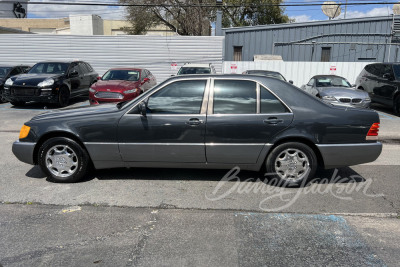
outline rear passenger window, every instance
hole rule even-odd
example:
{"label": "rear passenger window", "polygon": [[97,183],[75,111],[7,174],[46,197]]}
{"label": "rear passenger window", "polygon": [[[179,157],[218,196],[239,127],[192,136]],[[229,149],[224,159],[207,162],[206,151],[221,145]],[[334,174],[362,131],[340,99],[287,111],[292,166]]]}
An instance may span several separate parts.
{"label": "rear passenger window", "polygon": [[271,93],[264,87],[260,85],[260,113],[264,114],[281,113],[285,113],[290,111]]}
{"label": "rear passenger window", "polygon": [[214,83],[214,97],[213,101],[214,105],[213,114],[255,114],[256,112],[257,102],[256,83],[251,81],[229,80],[216,80]]}

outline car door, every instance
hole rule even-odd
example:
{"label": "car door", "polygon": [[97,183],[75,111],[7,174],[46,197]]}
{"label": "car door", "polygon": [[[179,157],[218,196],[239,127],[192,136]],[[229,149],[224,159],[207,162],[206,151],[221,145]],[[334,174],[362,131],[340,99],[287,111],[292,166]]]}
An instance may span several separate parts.
{"label": "car door", "polygon": [[79,62],[78,65],[81,82],[79,93],[81,95],[88,95],[89,93],[89,88],[91,84],[92,79],[91,74],[89,70],[84,62]]}
{"label": "car door", "polygon": [[380,74],[377,79],[377,85],[374,91],[375,98],[380,102],[386,104],[390,106],[392,105],[393,101],[392,97],[397,88],[397,83],[395,79],[394,73],[392,68],[392,64],[381,64]]}
{"label": "car door", "polygon": [[147,107],[146,115],[141,115],[137,106],[133,108],[122,117],[119,123],[118,130],[118,135],[120,152],[124,161],[129,162],[162,162],[205,163],[205,143],[206,102],[203,95],[207,95],[209,79],[197,79],[172,81],[156,91],[143,101]]}
{"label": "car door", "polygon": [[263,148],[271,142],[272,138],[279,132],[288,127],[292,123],[293,115],[287,107],[268,89],[254,81],[248,80],[224,79],[215,79],[212,84],[210,94],[210,101],[208,107],[207,117],[206,142],[206,155],[208,163],[251,164],[255,164]]}
{"label": "car door", "polygon": [[70,84],[71,90],[71,96],[74,96],[79,95],[81,88],[82,88],[81,83],[82,83],[80,75],[80,71],[78,66],[78,62],[73,62],[72,64],[71,62],[68,72],[68,76]]}

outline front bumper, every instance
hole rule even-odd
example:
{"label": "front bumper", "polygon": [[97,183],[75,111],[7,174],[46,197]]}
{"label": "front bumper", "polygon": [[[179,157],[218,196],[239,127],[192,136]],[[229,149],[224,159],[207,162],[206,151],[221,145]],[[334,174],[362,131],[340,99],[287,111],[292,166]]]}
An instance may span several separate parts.
{"label": "front bumper", "polygon": [[13,154],[17,157],[17,159],[23,162],[28,164],[35,165],[33,155],[34,150],[36,143],[15,141],[13,144],[12,149]]}
{"label": "front bumper", "polygon": [[138,93],[123,95],[123,98],[100,98],[96,97],[93,93],[90,93],[89,96],[89,101],[90,105],[95,105],[109,103],[117,103],[122,102],[129,101],[135,98],[141,94]]}
{"label": "front bumper", "polygon": [[[33,102],[52,103],[57,103],[58,101],[58,95],[54,90],[53,88],[42,88],[30,87],[26,89],[25,90],[22,86],[21,88],[16,88],[12,87],[10,88],[6,88],[3,90],[3,94],[4,98],[8,101],[19,102],[23,101],[24,102],[28,102],[35,101]],[[14,93],[19,91],[20,90],[24,92],[24,93],[18,92],[20,93]]]}
{"label": "front bumper", "polygon": [[337,168],[348,166],[356,165],[370,162],[374,161],[378,158],[381,153],[382,149],[382,145],[379,141],[374,143],[345,144],[321,144],[317,145],[321,153],[322,157],[324,161],[324,165],[326,169]]}

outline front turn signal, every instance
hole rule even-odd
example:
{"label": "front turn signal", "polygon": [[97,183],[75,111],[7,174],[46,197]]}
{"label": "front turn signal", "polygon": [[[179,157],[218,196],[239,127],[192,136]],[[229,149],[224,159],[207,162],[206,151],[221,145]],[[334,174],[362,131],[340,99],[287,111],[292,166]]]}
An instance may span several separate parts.
{"label": "front turn signal", "polygon": [[20,131],[19,139],[22,139],[27,137],[29,133],[31,128],[29,126],[23,125]]}

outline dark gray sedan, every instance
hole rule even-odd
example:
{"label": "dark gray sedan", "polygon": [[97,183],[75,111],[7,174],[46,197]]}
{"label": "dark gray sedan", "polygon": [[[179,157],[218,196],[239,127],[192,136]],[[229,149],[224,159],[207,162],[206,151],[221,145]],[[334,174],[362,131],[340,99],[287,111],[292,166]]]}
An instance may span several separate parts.
{"label": "dark gray sedan", "polygon": [[367,92],[357,89],[352,85],[344,78],[339,76],[333,75],[317,75],[312,77],[309,82],[300,88],[311,94],[320,98],[325,101],[334,105],[343,106],[347,106],[363,108],[367,108],[371,105],[371,100]]}
{"label": "dark gray sedan", "polygon": [[83,178],[92,165],[97,169],[125,167],[213,168],[226,170],[239,165],[241,169],[267,172],[287,185],[294,186],[302,185],[313,176],[318,166],[329,168],[341,167],[374,161],[381,153],[382,145],[377,140],[379,117],[375,111],[331,106],[288,83],[277,79],[250,75],[190,75],[171,78],[129,102],[49,112],[33,118],[22,127],[19,140],[13,144],[13,152],[19,160],[31,164],[38,164],[51,179],[58,182],[74,182]]}

